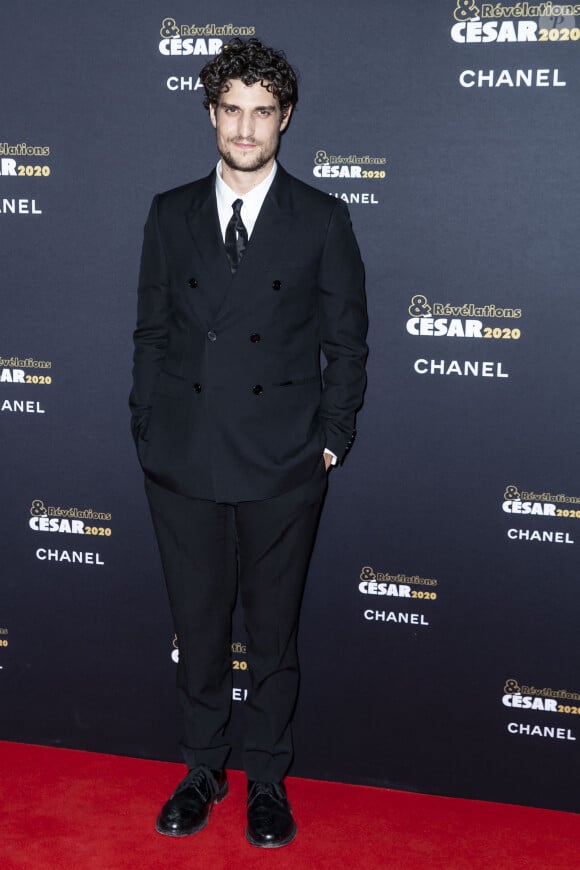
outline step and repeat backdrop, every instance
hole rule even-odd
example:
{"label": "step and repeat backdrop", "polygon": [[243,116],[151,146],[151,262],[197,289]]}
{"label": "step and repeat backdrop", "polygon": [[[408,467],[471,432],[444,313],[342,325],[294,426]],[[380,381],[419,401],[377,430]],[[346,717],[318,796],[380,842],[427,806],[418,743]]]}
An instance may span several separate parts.
{"label": "step and repeat backdrop", "polygon": [[[580,675],[579,277],[580,4],[482,3],[477,0],[380,0],[279,4],[163,0],[60,3],[22,2],[6,13],[1,39],[0,214],[1,253],[0,412],[2,455],[2,571],[0,623],[0,738],[177,761],[179,719],[174,689],[177,648],[127,415],[141,231],[153,194],[206,174],[216,162],[214,134],[203,106],[198,71],[234,35],[255,36],[283,50],[300,72],[301,98],[279,156],[289,172],[348,204],[365,262],[371,323],[368,389],[355,444],[343,468],[331,471],[330,488],[309,577],[301,626],[302,690],[295,722],[295,775],[579,811]],[[249,682],[242,617],[236,612],[232,650],[234,739],[239,738]]]}

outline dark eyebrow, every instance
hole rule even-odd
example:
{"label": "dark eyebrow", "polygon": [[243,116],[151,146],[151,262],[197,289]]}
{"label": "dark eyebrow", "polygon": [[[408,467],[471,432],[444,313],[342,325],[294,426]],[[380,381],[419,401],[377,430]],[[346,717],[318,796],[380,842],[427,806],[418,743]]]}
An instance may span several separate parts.
{"label": "dark eyebrow", "polygon": [[[259,106],[254,106],[254,110],[260,111],[264,110],[271,111],[275,111],[277,107],[273,104],[269,105]],[[219,107],[236,109],[240,109],[240,107],[236,104],[229,103],[225,101],[221,101],[219,104]]]}

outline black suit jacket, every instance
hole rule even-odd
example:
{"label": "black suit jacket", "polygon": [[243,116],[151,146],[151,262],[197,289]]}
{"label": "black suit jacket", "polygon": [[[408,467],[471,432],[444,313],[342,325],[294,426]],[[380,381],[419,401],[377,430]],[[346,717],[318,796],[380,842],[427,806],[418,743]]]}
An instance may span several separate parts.
{"label": "black suit jacket", "polygon": [[[155,196],[145,228],[139,285],[138,320],[134,336],[134,379],[130,402],[133,432],[144,472],[164,487],[187,496],[224,502],[264,499],[287,492],[313,476],[326,446],[342,460],[350,445],[365,386],[366,336],[367,323],[363,267],[345,204],[297,180],[279,166],[237,273],[231,274],[219,226],[215,193],[215,171],[204,179]],[[327,363],[321,374],[320,349]]]}

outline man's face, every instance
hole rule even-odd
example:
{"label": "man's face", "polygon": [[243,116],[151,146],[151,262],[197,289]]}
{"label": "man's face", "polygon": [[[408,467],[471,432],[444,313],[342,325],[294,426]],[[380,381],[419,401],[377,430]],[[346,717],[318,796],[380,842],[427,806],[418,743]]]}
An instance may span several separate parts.
{"label": "man's face", "polygon": [[281,132],[285,129],[289,121],[291,110],[282,118],[278,100],[259,81],[247,87],[240,79],[233,79],[228,82],[230,89],[221,95],[217,106],[210,106],[210,115],[211,121],[216,130],[217,146],[222,159],[231,169],[243,172],[256,172],[271,165],[277,152]]}

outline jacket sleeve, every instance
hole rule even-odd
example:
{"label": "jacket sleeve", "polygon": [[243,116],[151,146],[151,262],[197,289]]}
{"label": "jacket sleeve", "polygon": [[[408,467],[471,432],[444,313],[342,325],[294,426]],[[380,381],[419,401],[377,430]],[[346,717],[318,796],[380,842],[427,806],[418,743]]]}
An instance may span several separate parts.
{"label": "jacket sleeve", "polygon": [[366,381],[365,367],[368,350],[366,342],[367,325],[364,268],[347,209],[343,202],[337,200],[330,218],[318,276],[320,307],[321,346],[326,360],[326,366],[323,371],[323,391],[320,410],[320,418],[326,436],[325,446],[342,461],[354,438],[356,414],[362,404]]}
{"label": "jacket sleeve", "polygon": [[129,401],[132,416],[131,425],[134,438],[145,437],[149,418],[152,395],[165,355],[168,337],[169,301],[169,277],[166,259],[159,228],[158,211],[159,198],[157,194],[153,200],[145,226],[139,277],[137,326],[134,332],[133,385]]}

